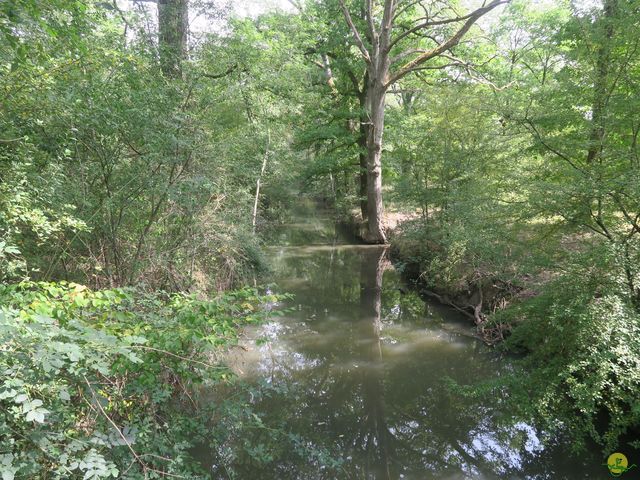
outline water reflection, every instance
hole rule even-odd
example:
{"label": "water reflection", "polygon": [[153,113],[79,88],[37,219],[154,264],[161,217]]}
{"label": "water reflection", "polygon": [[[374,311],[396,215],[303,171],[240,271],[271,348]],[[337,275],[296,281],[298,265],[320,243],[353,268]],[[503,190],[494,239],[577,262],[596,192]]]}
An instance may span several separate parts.
{"label": "water reflection", "polygon": [[360,321],[362,325],[362,338],[366,340],[364,351],[365,358],[368,362],[368,368],[363,369],[362,379],[363,387],[364,422],[365,427],[364,438],[364,445],[359,447],[365,451],[366,464],[365,474],[367,478],[372,470],[377,473],[376,477],[387,480],[398,477],[397,471],[394,467],[393,436],[386,422],[383,378],[384,368],[381,336],[382,328],[381,312],[382,308],[382,292],[383,272],[388,262],[386,258],[386,248],[382,247],[373,249],[362,251],[360,278]]}
{"label": "water reflection", "polygon": [[[239,367],[248,383],[262,385],[253,399],[253,407],[267,428],[247,431],[237,441],[233,467],[239,478],[292,479],[491,479],[496,478],[525,479],[600,478],[604,477],[599,456],[578,460],[568,457],[560,440],[549,440],[529,425],[510,417],[503,407],[506,391],[488,401],[474,398],[451,386],[450,379],[463,386],[504,374],[510,366],[474,338],[466,320],[441,307],[424,303],[416,294],[406,290],[388,260],[385,248],[344,244],[343,235],[318,223],[300,230],[290,227],[277,237],[280,244],[271,250],[278,289],[295,294],[288,315],[256,330],[253,336],[267,340],[264,345],[247,344],[250,350]],[[250,455],[242,453],[242,445],[262,445],[266,453],[259,463]],[[274,446],[270,428],[287,433]]]}

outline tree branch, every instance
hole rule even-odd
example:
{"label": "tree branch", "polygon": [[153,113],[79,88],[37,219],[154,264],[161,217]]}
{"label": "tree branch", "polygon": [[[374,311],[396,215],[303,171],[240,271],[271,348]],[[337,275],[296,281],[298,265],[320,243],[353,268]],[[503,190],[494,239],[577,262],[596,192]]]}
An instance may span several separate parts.
{"label": "tree branch", "polygon": [[530,119],[525,119],[524,122],[525,124],[529,125],[535,136],[538,140],[546,149],[565,161],[573,168],[578,171],[586,175],[586,172],[581,168],[573,161],[566,155],[547,143],[542,136],[534,124]]}
{"label": "tree branch", "polygon": [[386,58],[390,51],[391,39],[394,17],[396,6],[396,0],[385,0],[383,17],[381,25],[381,32],[380,53],[382,58]]}
{"label": "tree branch", "polygon": [[370,37],[370,39],[375,39],[378,34],[377,30],[376,30],[374,21],[373,16],[373,0],[367,0],[365,15],[367,19]]}
{"label": "tree branch", "polygon": [[225,72],[218,74],[214,74],[202,73],[201,76],[212,79],[219,79],[229,75],[235,71],[238,67],[238,63],[231,65]]}
{"label": "tree branch", "polygon": [[[457,45],[464,36],[478,19],[501,4],[505,4],[510,2],[510,0],[493,0],[491,3],[478,9],[466,16],[453,19],[439,21],[439,23],[431,22],[422,23],[418,28],[411,29],[410,31],[416,31],[435,24],[443,24],[442,22],[450,23],[460,21],[467,19],[463,26],[452,36],[445,42],[423,53],[419,56],[406,64],[390,77],[386,84],[388,86],[396,82],[421,65],[430,59],[438,56]],[[390,47],[406,36],[407,31],[391,43]]]}
{"label": "tree branch", "polygon": [[301,14],[305,11],[304,10],[302,3],[296,0],[288,0],[288,4],[289,2],[293,7],[297,9],[300,14]]}
{"label": "tree branch", "polygon": [[359,95],[362,93],[359,80],[354,73],[349,67],[347,70],[347,74],[357,94]]}
{"label": "tree branch", "polygon": [[358,31],[344,2],[344,0],[339,1],[344,16],[347,23],[355,39],[357,45],[366,62],[370,64],[371,62],[371,58]]}
{"label": "tree branch", "polygon": [[411,50],[406,50],[403,52],[395,56],[390,59],[390,64],[392,65],[399,61],[400,60],[408,56],[415,54],[422,54],[426,52],[426,50],[422,49],[409,49]]}

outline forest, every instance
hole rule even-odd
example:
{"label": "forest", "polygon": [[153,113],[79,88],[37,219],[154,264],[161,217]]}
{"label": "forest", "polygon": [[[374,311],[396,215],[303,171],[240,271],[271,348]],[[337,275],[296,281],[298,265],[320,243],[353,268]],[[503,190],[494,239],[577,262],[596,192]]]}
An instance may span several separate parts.
{"label": "forest", "polygon": [[637,478],[640,462],[640,1],[630,0],[2,0],[0,10],[0,480],[40,479],[543,479]]}

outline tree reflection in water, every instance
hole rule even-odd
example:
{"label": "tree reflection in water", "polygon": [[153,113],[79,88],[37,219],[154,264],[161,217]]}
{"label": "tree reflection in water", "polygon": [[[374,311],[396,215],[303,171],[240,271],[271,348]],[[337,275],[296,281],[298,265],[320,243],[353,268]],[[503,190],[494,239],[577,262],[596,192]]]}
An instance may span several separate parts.
{"label": "tree reflection in water", "polygon": [[362,338],[366,339],[364,352],[370,368],[364,368],[362,372],[365,435],[366,439],[364,449],[366,461],[365,473],[368,478],[373,470],[377,473],[376,477],[385,480],[398,477],[397,473],[393,467],[393,436],[386,423],[383,379],[384,367],[381,340],[382,322],[381,324],[383,271],[387,264],[385,247],[375,247],[362,252],[360,283],[360,321],[362,325]]}

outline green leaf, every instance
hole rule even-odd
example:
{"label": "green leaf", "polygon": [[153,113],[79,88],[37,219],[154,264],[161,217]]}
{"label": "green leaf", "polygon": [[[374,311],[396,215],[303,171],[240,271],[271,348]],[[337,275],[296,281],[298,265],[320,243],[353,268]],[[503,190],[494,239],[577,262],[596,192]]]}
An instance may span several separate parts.
{"label": "green leaf", "polygon": [[49,411],[45,409],[39,408],[38,409],[32,410],[27,413],[26,418],[27,421],[34,421],[38,423],[44,423],[45,415],[49,413]]}

